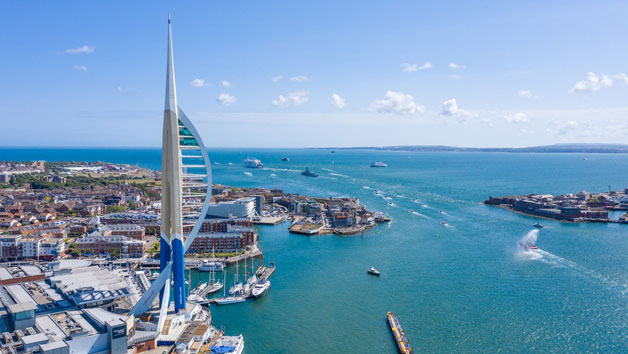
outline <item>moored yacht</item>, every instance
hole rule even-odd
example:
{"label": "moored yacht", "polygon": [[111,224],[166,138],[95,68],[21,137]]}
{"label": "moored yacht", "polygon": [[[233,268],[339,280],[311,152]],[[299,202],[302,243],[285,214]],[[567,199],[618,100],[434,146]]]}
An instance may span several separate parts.
{"label": "moored yacht", "polygon": [[271,285],[270,281],[266,280],[260,279],[254,286],[252,290],[251,295],[254,299],[258,299],[265,295],[269,290]]}
{"label": "moored yacht", "polygon": [[244,302],[247,300],[242,296],[227,296],[229,297],[225,297],[217,298],[214,300],[217,305],[225,305],[239,303]]}

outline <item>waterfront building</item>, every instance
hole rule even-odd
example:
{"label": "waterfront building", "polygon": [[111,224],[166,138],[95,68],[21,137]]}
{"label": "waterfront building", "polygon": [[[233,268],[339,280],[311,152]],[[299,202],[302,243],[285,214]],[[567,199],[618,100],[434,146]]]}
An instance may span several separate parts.
{"label": "waterfront building", "polygon": [[75,240],[74,244],[76,249],[85,253],[89,253],[95,255],[108,255],[125,258],[141,258],[145,249],[145,241],[132,239],[126,236],[120,235],[104,235],[97,231],[91,233]]}
{"label": "waterfront building", "polygon": [[256,199],[253,197],[246,197],[230,201],[226,201],[210,204],[207,213],[207,218],[249,218],[254,216],[256,211]]}

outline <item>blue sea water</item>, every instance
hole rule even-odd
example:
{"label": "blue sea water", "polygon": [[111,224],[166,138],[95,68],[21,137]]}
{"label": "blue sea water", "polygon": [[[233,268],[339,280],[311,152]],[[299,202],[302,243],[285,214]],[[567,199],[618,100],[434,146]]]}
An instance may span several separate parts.
{"label": "blue sea water", "polygon": [[[341,150],[333,154],[328,150],[298,149],[209,149],[215,183],[247,187],[281,188],[288,192],[320,196],[356,196],[372,211],[382,210],[393,218],[392,222],[351,238],[328,235],[311,237],[287,233],[287,224],[258,227],[266,257],[278,264],[269,295],[257,301],[212,308],[215,326],[224,326],[229,334],[244,334],[247,354],[268,353],[393,353],[397,350],[385,320],[386,311],[396,312],[416,352],[441,353],[531,352],[540,353],[627,352],[628,343],[628,225],[568,224],[545,220],[538,236],[539,253],[523,252],[517,243],[531,231],[536,219],[480,204],[489,196],[535,193],[559,194],[587,190],[592,192],[628,188],[628,155],[468,153],[420,153]],[[161,168],[159,149],[0,149],[0,159],[23,160],[97,160]],[[258,170],[244,169],[241,161],[247,157],[261,158],[266,168]],[[320,174],[319,178],[302,177],[300,173],[306,166]],[[367,275],[366,270],[371,264],[383,273],[378,279]],[[369,168],[371,161],[388,162],[389,168]],[[374,194],[373,189],[383,191],[394,205]],[[207,274],[194,273],[193,283]],[[229,271],[227,282],[232,282],[233,270]],[[291,162],[279,161],[287,155]]]}

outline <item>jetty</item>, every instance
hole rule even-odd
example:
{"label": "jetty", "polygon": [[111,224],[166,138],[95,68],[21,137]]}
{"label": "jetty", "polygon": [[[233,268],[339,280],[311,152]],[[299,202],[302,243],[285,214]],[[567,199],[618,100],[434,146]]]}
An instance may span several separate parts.
{"label": "jetty", "polygon": [[398,347],[399,353],[404,354],[413,354],[413,349],[410,345],[406,336],[405,332],[403,328],[400,324],[395,314],[391,312],[387,312],[386,316],[392,333]]}

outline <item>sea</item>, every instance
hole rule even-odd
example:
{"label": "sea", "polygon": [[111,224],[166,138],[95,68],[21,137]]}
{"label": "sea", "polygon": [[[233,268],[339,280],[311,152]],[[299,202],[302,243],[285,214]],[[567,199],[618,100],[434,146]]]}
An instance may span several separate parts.
{"label": "sea", "polygon": [[[335,235],[307,236],[288,233],[288,224],[257,227],[267,262],[274,261],[277,267],[269,294],[257,301],[212,308],[214,326],[224,328],[228,334],[243,334],[246,354],[279,353],[396,353],[396,346],[386,322],[387,311],[396,313],[416,353],[628,353],[628,224],[574,224],[538,219],[481,203],[490,196],[595,192],[628,188],[628,154],[487,153],[473,152],[394,152],[361,150],[297,149],[209,149],[214,183],[243,187],[281,188],[286,192],[322,197],[355,196],[372,211],[383,211],[393,220],[356,236],[342,237]],[[160,149],[1,148],[1,160],[84,160],[134,164],[158,170],[161,164]],[[242,160],[254,156],[264,163],[264,169],[244,169]],[[538,252],[527,251],[518,246],[522,239],[536,240]],[[192,286],[208,278],[208,273],[191,273]],[[234,282],[235,268],[231,266],[225,274],[228,287]],[[300,176],[306,167],[320,174],[317,179]],[[365,273],[371,265],[383,273],[377,278]],[[369,168],[373,160],[388,163],[388,168]],[[534,230],[533,226],[538,220],[546,227]],[[378,189],[390,200],[374,194]]]}

